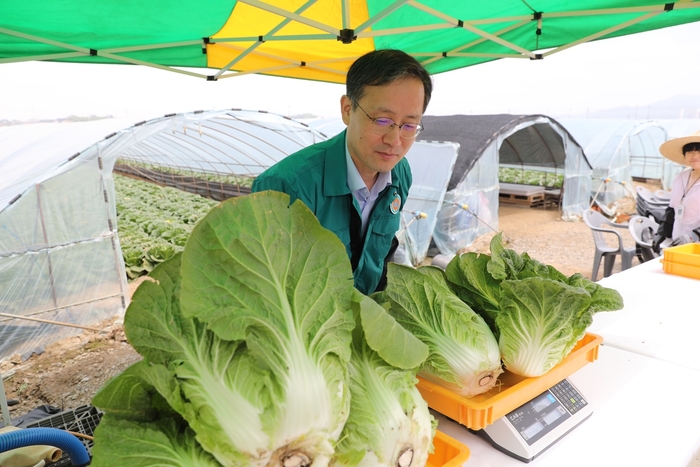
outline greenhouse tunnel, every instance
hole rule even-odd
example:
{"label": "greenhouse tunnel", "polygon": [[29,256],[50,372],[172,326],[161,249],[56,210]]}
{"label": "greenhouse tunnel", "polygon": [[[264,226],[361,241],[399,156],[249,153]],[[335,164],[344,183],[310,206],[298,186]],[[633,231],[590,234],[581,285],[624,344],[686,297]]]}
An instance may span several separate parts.
{"label": "greenhouse tunnel", "polygon": [[559,120],[581,145],[593,168],[591,198],[596,200],[596,204],[609,215],[614,215],[613,203],[625,197],[636,197],[633,185],[633,179],[662,179],[663,159],[657,149],[667,138],[667,132],[658,122],[651,120],[589,119],[561,119]]}
{"label": "greenhouse tunnel", "polygon": [[[186,191],[210,198],[207,209],[219,199],[249,193],[250,180],[276,161],[327,137],[305,124],[279,115],[260,111],[222,110],[174,114],[135,124],[121,119],[109,119],[79,123],[43,123],[0,127],[0,138],[0,243],[0,361],[15,355],[25,359],[35,352],[41,353],[48,344],[80,333],[106,320],[123,314],[129,301],[127,274],[118,227],[114,172],[125,175],[121,179],[147,184],[157,190]],[[142,251],[142,261],[163,259]],[[168,255],[181,249],[182,243],[168,248]],[[187,209],[186,203],[172,203],[175,209]],[[184,238],[188,232],[181,228],[180,236]]]}
{"label": "greenhouse tunnel", "polygon": [[548,187],[560,197],[562,218],[566,220],[578,219],[589,205],[592,169],[581,147],[558,121],[543,115],[521,115],[499,114],[495,115],[471,115],[425,116],[423,120],[425,128],[420,137],[429,141],[451,141],[460,144],[459,152],[434,234],[434,242],[442,254],[450,255],[470,245],[479,236],[498,230],[498,209],[502,183]]}

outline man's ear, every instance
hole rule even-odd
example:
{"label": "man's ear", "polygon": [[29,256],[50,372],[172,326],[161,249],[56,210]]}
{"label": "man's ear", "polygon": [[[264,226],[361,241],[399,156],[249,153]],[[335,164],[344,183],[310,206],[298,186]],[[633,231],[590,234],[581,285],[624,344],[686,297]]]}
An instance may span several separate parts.
{"label": "man's ear", "polygon": [[352,109],[352,100],[345,95],[343,95],[340,100],[341,112],[342,119],[345,124],[348,125],[350,118],[350,113]]}

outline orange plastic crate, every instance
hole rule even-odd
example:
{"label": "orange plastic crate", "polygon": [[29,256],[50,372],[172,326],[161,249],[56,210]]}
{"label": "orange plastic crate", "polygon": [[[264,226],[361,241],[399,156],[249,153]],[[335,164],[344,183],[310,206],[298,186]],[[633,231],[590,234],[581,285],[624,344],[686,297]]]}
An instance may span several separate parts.
{"label": "orange plastic crate", "polygon": [[482,429],[496,420],[534,398],[572,374],[587,364],[597,359],[599,346],[603,341],[603,337],[587,332],[585,335],[562,361],[544,375],[533,378],[527,378],[505,371],[499,378],[499,383],[488,392],[469,398],[462,397],[439,385],[419,377],[418,388],[430,408],[471,429],[477,430]]}
{"label": "orange plastic crate", "polygon": [[676,275],[684,276],[689,278],[700,279],[700,266],[695,266],[679,263],[669,261],[661,260],[664,272]]}
{"label": "orange plastic crate", "polygon": [[470,451],[465,445],[441,432],[437,431],[433,440],[434,452],[429,457],[427,461],[426,467],[461,467],[468,459],[470,455]]}
{"label": "orange plastic crate", "polygon": [[663,261],[671,262],[681,264],[698,267],[700,268],[700,243],[690,243],[667,248],[663,250]]}

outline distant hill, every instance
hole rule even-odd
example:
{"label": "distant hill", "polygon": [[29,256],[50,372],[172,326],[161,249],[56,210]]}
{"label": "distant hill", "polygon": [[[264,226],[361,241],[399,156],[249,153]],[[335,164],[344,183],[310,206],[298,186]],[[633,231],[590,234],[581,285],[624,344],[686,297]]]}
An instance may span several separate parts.
{"label": "distant hill", "polygon": [[619,107],[611,109],[597,111],[593,111],[582,114],[572,115],[572,117],[581,118],[609,118],[632,119],[700,119],[700,95],[679,95],[664,100],[658,101],[646,106],[628,107]]}
{"label": "distant hill", "polygon": [[106,119],[113,118],[113,115],[101,116],[97,116],[93,115],[89,116],[82,116],[70,115],[70,116],[61,118],[51,119],[47,119],[23,120],[25,121],[18,120],[14,120],[0,119],[0,126],[7,126],[24,124],[31,123],[69,123],[90,121]]}

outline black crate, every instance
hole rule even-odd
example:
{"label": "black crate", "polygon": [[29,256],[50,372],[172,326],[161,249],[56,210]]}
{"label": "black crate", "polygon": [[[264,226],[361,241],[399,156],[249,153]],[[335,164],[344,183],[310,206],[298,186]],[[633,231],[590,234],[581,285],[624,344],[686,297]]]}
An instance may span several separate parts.
{"label": "black crate", "polygon": [[[94,432],[102,417],[103,413],[102,411],[90,405],[85,405],[77,408],[64,411],[34,422],[25,426],[25,428],[47,427],[61,429],[67,431],[92,437],[94,436]],[[55,463],[51,464],[51,467],[72,467],[73,465],[68,455],[64,452],[61,458]],[[93,440],[76,435],[86,448],[90,456],[93,444]]]}

